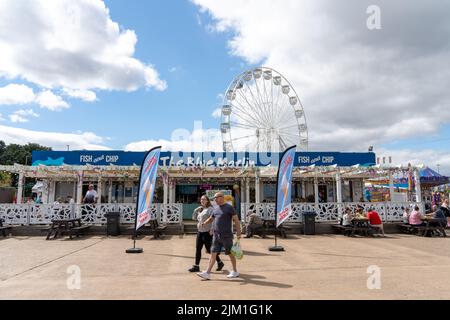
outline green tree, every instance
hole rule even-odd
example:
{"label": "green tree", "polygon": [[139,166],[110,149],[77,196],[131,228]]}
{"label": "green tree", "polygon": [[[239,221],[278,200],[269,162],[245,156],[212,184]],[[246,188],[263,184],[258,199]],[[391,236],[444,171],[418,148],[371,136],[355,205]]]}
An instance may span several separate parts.
{"label": "green tree", "polygon": [[[25,145],[13,144],[6,145],[3,141],[0,140],[0,165],[12,165],[16,163],[25,165],[31,165],[32,161],[32,151],[36,150],[49,151],[53,150],[49,147],[45,147],[35,143],[29,143]],[[17,187],[18,175],[12,175],[5,173],[0,176],[0,183],[7,184],[9,181],[12,186]]]}
{"label": "green tree", "polygon": [[10,186],[11,184],[11,176],[10,174],[6,172],[1,172],[0,170],[0,186]]}
{"label": "green tree", "polygon": [[6,146],[4,142],[0,140],[0,164],[5,165],[13,165],[14,163],[27,165],[31,165],[32,158],[32,151],[36,150],[40,150],[49,151],[52,149],[35,143],[29,143],[25,145],[14,144],[10,144]]}
{"label": "green tree", "polygon": [[[4,152],[6,148],[6,143],[5,145],[4,141],[0,140],[0,159],[1,159]],[[0,164],[2,164],[1,162],[0,160]]]}

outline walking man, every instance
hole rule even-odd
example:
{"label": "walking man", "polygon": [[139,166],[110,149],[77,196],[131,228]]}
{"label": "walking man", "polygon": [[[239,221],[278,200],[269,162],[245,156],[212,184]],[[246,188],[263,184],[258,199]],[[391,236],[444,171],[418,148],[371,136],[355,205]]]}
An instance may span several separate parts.
{"label": "walking man", "polygon": [[234,222],[237,238],[240,239],[241,235],[240,221],[233,207],[225,202],[223,192],[219,192],[215,194],[214,198],[218,206],[214,209],[212,215],[205,221],[201,224],[207,224],[211,222],[213,223],[213,238],[211,251],[211,255],[209,261],[208,270],[196,274],[207,281],[211,278],[210,274],[216,260],[216,255],[221,252],[222,246],[225,250],[225,254],[229,256],[230,258],[233,270],[227,275],[227,278],[234,278],[239,277],[239,272],[237,272],[236,262],[236,258],[230,254],[233,243],[232,222]]}

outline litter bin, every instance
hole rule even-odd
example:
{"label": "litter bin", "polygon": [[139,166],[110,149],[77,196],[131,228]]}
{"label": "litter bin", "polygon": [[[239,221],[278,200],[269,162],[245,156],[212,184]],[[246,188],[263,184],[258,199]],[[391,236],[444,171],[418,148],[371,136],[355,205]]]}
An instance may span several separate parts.
{"label": "litter bin", "polygon": [[315,212],[311,211],[306,211],[304,212],[303,213],[303,218],[304,234],[307,235],[314,235],[315,233],[315,216],[317,215]]}
{"label": "litter bin", "polygon": [[109,212],[104,215],[107,219],[107,236],[118,236],[120,233],[120,212]]}

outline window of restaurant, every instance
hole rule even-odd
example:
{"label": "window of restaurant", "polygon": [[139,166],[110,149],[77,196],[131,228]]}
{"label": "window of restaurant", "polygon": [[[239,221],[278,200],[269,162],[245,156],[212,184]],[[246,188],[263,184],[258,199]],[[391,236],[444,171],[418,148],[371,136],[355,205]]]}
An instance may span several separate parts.
{"label": "window of restaurant", "polygon": [[352,202],[353,200],[352,195],[353,197],[353,190],[352,181],[350,180],[344,180],[343,183],[342,188],[343,188],[342,192],[343,202]]}
{"label": "window of restaurant", "polygon": [[315,202],[314,188],[314,184],[313,181],[306,181],[305,186],[305,187],[306,202],[313,203],[311,202]]}
{"label": "window of restaurant", "polygon": [[[111,198],[109,201],[111,203],[136,203],[138,190],[138,181],[112,181]],[[102,202],[108,202],[110,184],[109,181],[105,181],[103,185],[102,196]]]}
{"label": "window of restaurant", "polygon": [[362,202],[364,201],[363,192],[363,181],[361,180],[352,180],[352,193],[353,191],[352,197],[353,201],[358,202]]}
{"label": "window of restaurant", "polygon": [[[263,196],[262,200],[264,200],[267,202],[273,202],[273,204],[276,200],[276,182],[264,182],[263,189]],[[301,194],[302,196],[301,189],[301,183],[297,182],[293,182],[291,186],[291,190],[292,200],[294,202],[300,202]]]}
{"label": "window of restaurant", "polygon": [[264,183],[263,188],[263,198],[262,200],[266,202],[275,202],[276,200],[276,183],[275,183],[267,182],[269,183]]}
{"label": "window of restaurant", "polygon": [[57,181],[55,184],[55,200],[62,203],[68,203],[70,199],[71,198],[75,200],[76,198],[76,183],[72,181]]}
{"label": "window of restaurant", "polygon": [[190,204],[195,203],[199,203],[199,198],[201,195],[200,189],[198,185],[176,185],[176,202],[179,203]]}

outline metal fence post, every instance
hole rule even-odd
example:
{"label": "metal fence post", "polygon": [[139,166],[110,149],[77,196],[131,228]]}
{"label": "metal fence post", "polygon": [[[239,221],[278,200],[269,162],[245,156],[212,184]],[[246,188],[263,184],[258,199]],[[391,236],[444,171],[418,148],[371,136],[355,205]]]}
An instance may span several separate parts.
{"label": "metal fence post", "polygon": [[382,222],[388,222],[388,218],[390,213],[390,207],[388,202],[385,202],[385,208],[384,212],[385,210],[385,215],[384,220],[386,220]]}
{"label": "metal fence post", "polygon": [[31,219],[31,204],[29,204],[27,205],[26,214],[27,219],[26,225],[30,225]]}

